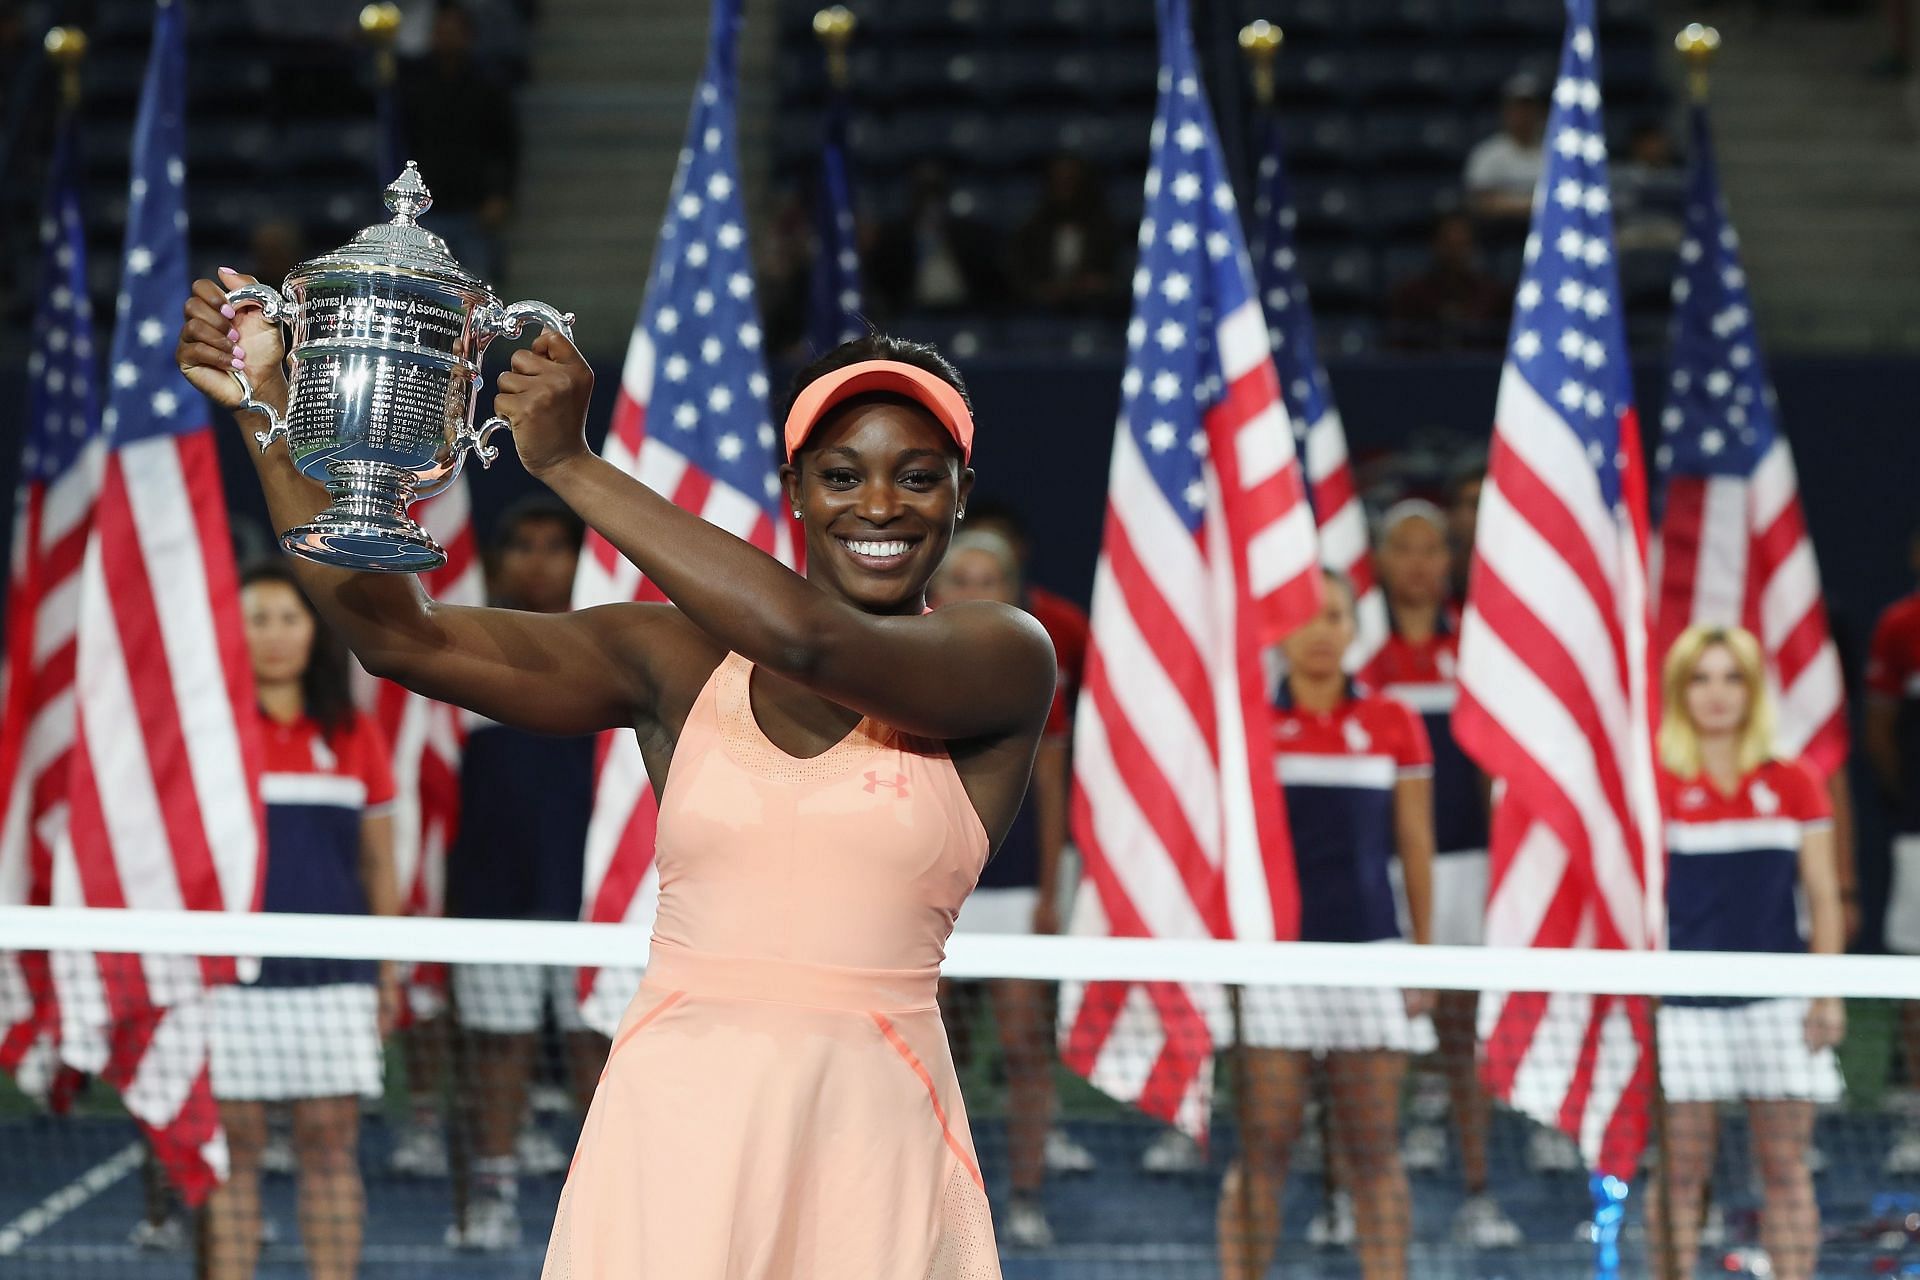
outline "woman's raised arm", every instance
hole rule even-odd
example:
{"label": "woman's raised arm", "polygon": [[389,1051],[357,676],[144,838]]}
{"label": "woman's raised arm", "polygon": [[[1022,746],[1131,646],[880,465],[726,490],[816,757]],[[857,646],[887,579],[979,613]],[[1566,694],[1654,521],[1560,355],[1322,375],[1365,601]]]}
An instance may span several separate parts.
{"label": "woman's raised arm", "polygon": [[[346,572],[293,558],[303,590],[369,670],[429,696],[532,731],[571,735],[631,725],[649,715],[655,698],[648,653],[685,625],[662,606],[629,604],[555,615],[441,605],[431,599],[411,575]],[[278,328],[252,309],[233,313],[221,284],[200,279],[186,303],[176,358],[188,382],[224,408],[237,409],[242,399],[232,373],[241,359],[260,399],[284,407],[287,394],[281,364],[284,353]],[[297,470],[283,440],[263,452],[252,446],[252,431],[265,425],[251,414],[240,416],[276,533],[310,521],[328,504],[328,493]],[[250,281],[239,273],[222,272],[227,289]]]}

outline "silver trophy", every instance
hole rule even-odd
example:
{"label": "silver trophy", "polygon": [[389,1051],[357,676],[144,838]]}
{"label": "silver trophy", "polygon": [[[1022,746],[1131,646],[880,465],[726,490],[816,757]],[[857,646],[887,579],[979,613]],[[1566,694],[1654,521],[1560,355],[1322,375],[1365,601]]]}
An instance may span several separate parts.
{"label": "silver trophy", "polygon": [[281,535],[284,550],[327,565],[356,570],[415,572],[444,565],[447,553],[406,512],[411,502],[438,494],[456,479],[469,448],[489,467],[499,451],[488,438],[510,422],[496,415],[475,429],[472,423],[484,349],[497,336],[517,338],[528,319],[570,337],[573,317],[537,300],[503,305],[487,284],[456,263],[443,240],[416,223],[432,201],[415,163],[411,162],[384,194],[393,220],[361,230],[346,246],[294,267],[279,290],[265,283],[248,284],[227,294],[230,306],[259,305],[266,318],[291,327],[286,416],[257,400],[245,375],[236,373],[246,399],[243,408],[264,413],[271,428],[255,435],[263,450],[284,435],[298,470],[325,485],[334,500],[316,519]]}

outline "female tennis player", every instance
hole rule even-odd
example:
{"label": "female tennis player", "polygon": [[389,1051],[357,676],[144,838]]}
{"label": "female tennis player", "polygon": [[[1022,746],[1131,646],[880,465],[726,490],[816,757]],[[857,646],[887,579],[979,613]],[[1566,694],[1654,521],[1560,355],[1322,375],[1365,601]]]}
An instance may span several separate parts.
{"label": "female tennis player", "polygon": [[[1223,1280],[1253,1280],[1266,1274],[1281,1231],[1280,1205],[1291,1153],[1301,1133],[1316,1060],[1324,1062],[1331,1102],[1331,1164],[1351,1194],[1361,1275],[1367,1280],[1405,1280],[1412,1207],[1398,1143],[1399,1094],[1408,1054],[1434,1048],[1430,994],[1375,987],[1249,987],[1243,994],[1244,1149],[1223,1183],[1217,1221]],[[1357,691],[1341,665],[1355,631],[1353,590],[1344,577],[1328,572],[1322,610],[1288,636],[1282,646],[1288,673],[1281,686],[1272,749],[1285,796],[1300,892],[1300,938],[1320,942],[1371,942],[1401,937],[1390,870],[1396,857],[1402,869],[1413,942],[1429,941],[1433,838],[1431,750],[1418,714],[1393,698]]]}
{"label": "female tennis player", "polygon": [[[298,1221],[310,1271],[315,1280],[347,1280],[358,1272],[366,1207],[357,1156],[361,1098],[379,1096],[382,1088],[382,1032],[391,1028],[398,1006],[397,970],[391,965],[331,959],[268,958],[254,984],[220,986],[212,999],[210,1077],[229,1145],[231,1176],[208,1198],[208,1276],[213,1280],[246,1280],[256,1272],[262,1229],[260,1182],[270,1103],[290,1105],[298,1182]],[[267,842],[262,911],[397,915],[401,901],[392,860],[392,775],[378,725],[352,706],[346,650],[321,622],[284,564],[270,561],[242,574],[241,607],[264,737]]]}
{"label": "female tennis player", "polygon": [[[1826,786],[1804,765],[1775,755],[1773,710],[1759,641],[1744,629],[1694,626],[1682,633],[1667,656],[1663,678],[1664,708],[1658,743],[1668,865],[1669,946],[1673,950],[1840,953],[1844,948],[1844,926]],[[1820,1219],[1807,1159],[1816,1103],[1837,1101],[1842,1085],[1832,1049],[1845,1035],[1844,1010],[1839,999],[1745,999],[1669,997],[1658,1012],[1661,1082],[1668,1100],[1669,1190],[1666,1200],[1675,1254],[1690,1274],[1697,1249],[1703,1196],[1717,1144],[1718,1103],[1745,1101],[1763,1194],[1761,1239],[1779,1280],[1811,1280],[1817,1259]],[[1802,936],[1795,899],[1804,893],[1812,946]]]}
{"label": "female tennis player", "polygon": [[[513,422],[520,460],[674,602],[622,604],[556,615],[436,605],[411,578],[344,573],[301,562],[301,582],[370,669],[425,694],[534,731],[568,735],[631,727],[661,800],[657,845],[661,897],[647,977],[618,1031],[557,1212],[545,1274],[591,1280],[645,1276],[759,1280],[793,1277],[998,1277],[989,1211],[934,992],[954,916],[1021,803],[1054,688],[1054,651],[1041,625],[1013,606],[979,601],[927,613],[925,595],[971,487],[972,412],[957,372],[932,349],[875,335],[836,348],[801,373],[785,423],[784,494],[805,527],[805,578],[595,457],[583,433],[593,374],[569,342],[546,332],[500,376],[495,409]],[[193,386],[234,407],[234,359],[272,396],[285,398],[277,330],[223,297],[243,276],[196,282],[176,355]],[[312,519],[327,499],[278,445],[257,466],[277,528]]]}

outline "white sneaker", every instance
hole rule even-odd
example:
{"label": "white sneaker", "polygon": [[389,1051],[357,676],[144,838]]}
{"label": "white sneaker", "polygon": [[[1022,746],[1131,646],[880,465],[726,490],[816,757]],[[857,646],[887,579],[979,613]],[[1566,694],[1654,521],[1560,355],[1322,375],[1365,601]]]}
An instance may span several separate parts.
{"label": "white sneaker", "polygon": [[1908,1127],[1898,1133],[1885,1158],[1884,1170],[1887,1174],[1897,1176],[1909,1176],[1920,1174],[1920,1128]]}
{"label": "white sneaker", "polygon": [[1573,1172],[1582,1170],[1584,1166],[1578,1147],[1571,1137],[1557,1129],[1535,1126],[1531,1131],[1528,1141],[1527,1164],[1533,1172]]}
{"label": "white sneaker", "polygon": [[1306,1234],[1308,1242],[1314,1248],[1352,1247],[1357,1237],[1357,1233],[1351,1196],[1343,1191],[1336,1191],[1309,1222]]}
{"label": "white sneaker", "polygon": [[1001,1236],[1011,1247],[1032,1250],[1048,1249],[1054,1246],[1055,1237],[1043,1210],[1036,1203],[1022,1199],[1010,1202],[1001,1227]]}
{"label": "white sneaker", "polygon": [[522,1231],[516,1205],[507,1199],[483,1198],[469,1204],[464,1227],[458,1222],[449,1225],[445,1235],[446,1247],[453,1249],[481,1252],[503,1252],[519,1248],[522,1241]]}
{"label": "white sneaker", "polygon": [[1698,1239],[1701,1247],[1715,1249],[1723,1247],[1727,1241],[1728,1232],[1724,1210],[1717,1200],[1709,1203],[1700,1228]]}
{"label": "white sneaker", "polygon": [[418,1178],[443,1178],[449,1175],[449,1159],[443,1135],[436,1129],[409,1124],[389,1153],[389,1170],[397,1175]]}
{"label": "white sneaker", "polygon": [[1206,1168],[1206,1159],[1193,1139],[1177,1129],[1165,1129],[1149,1144],[1143,1153],[1140,1162],[1141,1169],[1150,1174],[1167,1175],[1200,1172]]}
{"label": "white sneaker", "polygon": [[542,1129],[529,1125],[521,1130],[516,1141],[515,1153],[520,1172],[529,1176],[540,1176],[563,1172],[569,1167],[571,1160],[570,1154],[564,1150]]}
{"label": "white sneaker", "polygon": [[1402,1161],[1407,1172],[1433,1172],[1445,1167],[1448,1151],[1446,1131],[1436,1124],[1420,1124],[1408,1130],[1402,1146]]}
{"label": "white sneaker", "polygon": [[1516,1247],[1522,1243],[1522,1232],[1492,1196],[1485,1192],[1465,1198],[1457,1211],[1453,1228],[1456,1241],[1477,1249],[1503,1249]]}
{"label": "white sneaker", "polygon": [[190,1246],[189,1228],[186,1219],[178,1214],[171,1214],[157,1223],[144,1219],[137,1222],[129,1236],[128,1243],[140,1252],[178,1254],[187,1252]]}
{"label": "white sneaker", "polygon": [[1045,1166],[1050,1172],[1067,1173],[1087,1173],[1095,1169],[1098,1163],[1092,1153],[1063,1129],[1056,1128],[1049,1131],[1045,1143]]}
{"label": "white sneaker", "polygon": [[292,1175],[296,1168],[296,1160],[291,1143],[290,1135],[279,1131],[269,1133],[269,1138],[260,1155],[260,1168],[263,1173],[281,1175]]}

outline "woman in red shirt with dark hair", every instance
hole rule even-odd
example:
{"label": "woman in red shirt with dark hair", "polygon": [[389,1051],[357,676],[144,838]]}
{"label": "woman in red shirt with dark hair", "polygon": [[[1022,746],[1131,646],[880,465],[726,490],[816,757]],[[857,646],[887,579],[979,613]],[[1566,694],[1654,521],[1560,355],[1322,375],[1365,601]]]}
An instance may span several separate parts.
{"label": "woman in red shirt with dark hair", "polygon": [[[330,959],[268,958],[255,983],[219,988],[213,998],[211,1081],[230,1149],[231,1177],[208,1200],[210,1280],[246,1280],[257,1266],[261,1224],[259,1179],[269,1103],[290,1104],[298,1175],[298,1226],[314,1280],[350,1280],[357,1270],[366,1208],[357,1155],[360,1100],[382,1092],[381,1039],[397,1008],[397,975],[392,965]],[[242,610],[265,741],[266,870],[262,911],[398,915],[390,814],[393,786],[386,746],[371,718],[357,712],[351,700],[346,651],[319,617],[283,562],[267,562],[242,575]]]}

